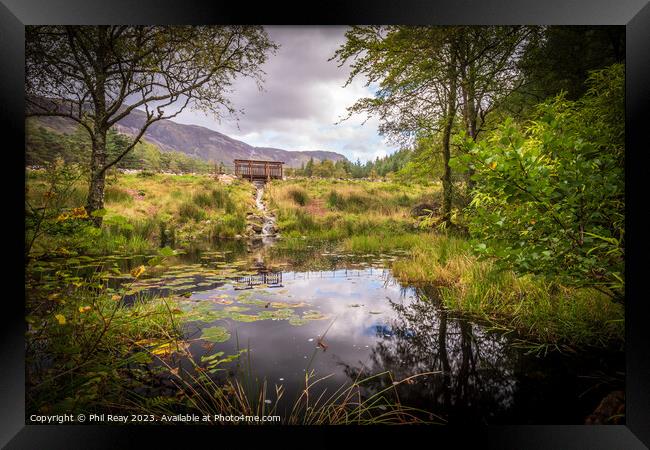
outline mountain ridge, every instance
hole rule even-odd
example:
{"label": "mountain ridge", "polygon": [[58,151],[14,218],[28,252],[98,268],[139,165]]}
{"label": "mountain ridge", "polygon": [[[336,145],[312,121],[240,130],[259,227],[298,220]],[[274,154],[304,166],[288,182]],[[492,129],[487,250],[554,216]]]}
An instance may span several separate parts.
{"label": "mountain ridge", "polygon": [[[335,152],[322,150],[300,151],[282,149],[271,147],[256,147],[216,131],[200,125],[178,123],[168,119],[164,119],[150,125],[142,139],[156,145],[163,151],[176,151],[205,160],[223,164],[228,166],[233,164],[233,159],[264,159],[284,162],[287,167],[299,167],[307,162],[312,158],[316,161],[322,161],[328,159],[333,161],[346,160],[345,156]],[[136,109],[116,124],[117,131],[134,137],[141,128],[145,120],[145,112]],[[56,131],[66,133],[73,131],[76,126],[74,121],[61,117],[39,116],[34,118],[43,125]]]}

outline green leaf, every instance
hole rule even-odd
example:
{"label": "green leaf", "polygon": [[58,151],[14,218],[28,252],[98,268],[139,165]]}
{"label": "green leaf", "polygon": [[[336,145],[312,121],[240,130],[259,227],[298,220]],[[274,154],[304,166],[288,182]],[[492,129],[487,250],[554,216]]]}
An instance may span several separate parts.
{"label": "green leaf", "polygon": [[175,256],[176,254],[175,250],[169,247],[165,247],[158,250],[158,255],[162,257],[168,257]]}
{"label": "green leaf", "polygon": [[213,327],[205,328],[202,330],[201,339],[216,343],[225,342],[229,340],[231,336],[229,332],[225,328],[221,326],[215,326]]}

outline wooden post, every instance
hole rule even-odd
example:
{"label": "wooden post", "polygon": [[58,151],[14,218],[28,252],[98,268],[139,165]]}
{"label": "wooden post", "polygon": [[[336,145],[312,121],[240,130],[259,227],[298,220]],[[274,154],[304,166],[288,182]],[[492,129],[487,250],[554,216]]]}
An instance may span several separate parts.
{"label": "wooden post", "polygon": [[248,164],[249,168],[249,176],[251,182],[253,178],[252,171],[252,161],[249,160]]}

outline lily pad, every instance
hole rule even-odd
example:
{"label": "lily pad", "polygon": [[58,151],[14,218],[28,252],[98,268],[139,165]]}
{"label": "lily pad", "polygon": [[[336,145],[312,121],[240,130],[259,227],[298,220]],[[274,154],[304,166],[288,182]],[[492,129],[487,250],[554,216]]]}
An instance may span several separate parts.
{"label": "lily pad", "polygon": [[319,311],[314,310],[310,310],[303,313],[302,318],[306,320],[320,320],[325,319],[329,316],[327,316],[323,314]]}
{"label": "lily pad", "polygon": [[225,311],[232,312],[240,312],[247,311],[251,308],[240,306],[228,306],[224,308]]}
{"label": "lily pad", "polygon": [[254,322],[259,320],[263,320],[263,318],[257,315],[251,314],[232,313],[229,317],[233,320],[240,322]]}
{"label": "lily pad", "polygon": [[298,316],[294,316],[289,319],[289,324],[295,326],[300,326],[305,324],[309,321],[305,319]]}
{"label": "lily pad", "polygon": [[213,327],[205,328],[202,330],[201,339],[208,341],[217,343],[224,342],[230,339],[231,335],[224,327],[220,326],[215,326]]}

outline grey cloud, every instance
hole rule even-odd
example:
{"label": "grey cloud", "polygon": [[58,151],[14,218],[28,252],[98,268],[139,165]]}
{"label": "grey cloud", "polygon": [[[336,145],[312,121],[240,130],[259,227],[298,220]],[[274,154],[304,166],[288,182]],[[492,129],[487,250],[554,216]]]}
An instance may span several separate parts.
{"label": "grey cloud", "polygon": [[183,123],[192,123],[208,127],[258,146],[272,146],[291,149],[340,151],[350,157],[373,158],[380,153],[385,154],[388,150],[377,133],[376,124],[368,124],[362,128],[355,125],[353,120],[334,127],[335,123],[360,95],[372,95],[367,88],[355,87],[342,88],[349,74],[349,67],[338,67],[336,61],[327,61],[344,41],[345,26],[268,26],[267,31],[271,39],[280,46],[276,54],[271,56],[262,68],[266,73],[261,93],[252,79],[235,79],[231,98],[234,108],[243,110],[238,122],[229,117],[224,117],[219,124],[214,118],[195,111],[185,110],[176,120]]}

